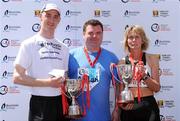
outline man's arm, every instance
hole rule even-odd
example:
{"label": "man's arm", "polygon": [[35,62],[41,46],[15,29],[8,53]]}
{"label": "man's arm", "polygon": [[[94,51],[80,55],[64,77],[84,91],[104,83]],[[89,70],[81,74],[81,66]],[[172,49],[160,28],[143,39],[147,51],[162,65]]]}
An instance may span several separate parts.
{"label": "man's arm", "polygon": [[62,83],[62,79],[64,78],[60,77],[56,77],[44,79],[39,79],[31,77],[26,74],[26,69],[25,69],[21,66],[18,64],[16,65],[15,66],[13,77],[13,82],[16,84],[25,85],[23,86],[39,87],[52,87],[56,88],[60,87]]}

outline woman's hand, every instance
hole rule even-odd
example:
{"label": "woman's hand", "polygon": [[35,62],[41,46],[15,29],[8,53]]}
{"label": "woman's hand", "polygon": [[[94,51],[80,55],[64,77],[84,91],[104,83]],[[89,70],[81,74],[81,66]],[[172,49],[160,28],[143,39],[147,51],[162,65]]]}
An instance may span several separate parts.
{"label": "woman's hand", "polygon": [[134,105],[134,103],[123,103],[118,105],[120,106],[120,107],[125,110],[132,110],[132,109]]}
{"label": "woman's hand", "polygon": [[116,106],[113,111],[112,114],[112,120],[110,121],[120,121],[120,110],[118,106],[116,104]]}

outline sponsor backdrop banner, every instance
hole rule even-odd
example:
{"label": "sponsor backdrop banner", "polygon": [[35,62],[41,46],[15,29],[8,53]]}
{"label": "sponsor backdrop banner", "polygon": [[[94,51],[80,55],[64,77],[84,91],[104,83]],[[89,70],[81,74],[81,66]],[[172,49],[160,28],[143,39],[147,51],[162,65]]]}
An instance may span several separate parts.
{"label": "sponsor backdrop banner", "polygon": [[[13,62],[15,59],[20,45],[23,40],[37,33],[40,27],[38,15],[43,4],[51,2],[56,3],[61,9],[61,15],[62,19],[56,32],[56,37],[67,45],[71,49],[83,45],[82,34],[82,26],[86,20],[94,18],[99,20],[103,23],[104,29],[104,37],[102,45],[105,48],[114,52],[120,59],[125,55],[122,44],[124,29],[130,25],[137,24],[143,26],[150,40],[150,46],[148,52],[160,54],[160,67],[161,91],[155,94],[160,109],[161,117],[161,121],[180,121],[180,117],[178,113],[180,110],[180,105],[177,103],[180,102],[180,97],[178,88],[180,84],[177,74],[180,72],[180,68],[178,62],[180,55],[178,50],[180,43],[179,41],[180,37],[180,23],[179,25],[180,17],[180,0],[0,0],[0,121],[27,121],[28,114],[29,100],[30,95],[27,87],[16,85],[12,83],[13,67]],[[114,104],[114,94],[112,86],[111,88],[110,104],[112,111]]]}

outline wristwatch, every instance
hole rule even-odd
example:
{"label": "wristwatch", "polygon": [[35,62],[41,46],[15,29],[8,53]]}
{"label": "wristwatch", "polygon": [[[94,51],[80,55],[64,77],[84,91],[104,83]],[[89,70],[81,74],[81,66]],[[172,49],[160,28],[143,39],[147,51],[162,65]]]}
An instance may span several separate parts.
{"label": "wristwatch", "polygon": [[146,75],[142,77],[143,82],[144,81],[148,79],[149,77],[147,74]]}

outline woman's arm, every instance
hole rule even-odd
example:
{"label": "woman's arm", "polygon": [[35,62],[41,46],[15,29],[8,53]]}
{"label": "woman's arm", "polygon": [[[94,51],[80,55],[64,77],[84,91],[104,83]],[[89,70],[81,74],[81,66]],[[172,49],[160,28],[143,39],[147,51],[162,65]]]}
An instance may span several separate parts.
{"label": "woman's arm", "polygon": [[149,88],[150,89],[155,92],[158,92],[160,89],[160,84],[159,69],[159,55],[155,54],[147,54],[147,62],[149,65],[151,69],[151,76],[145,79],[144,81],[147,85]]}

